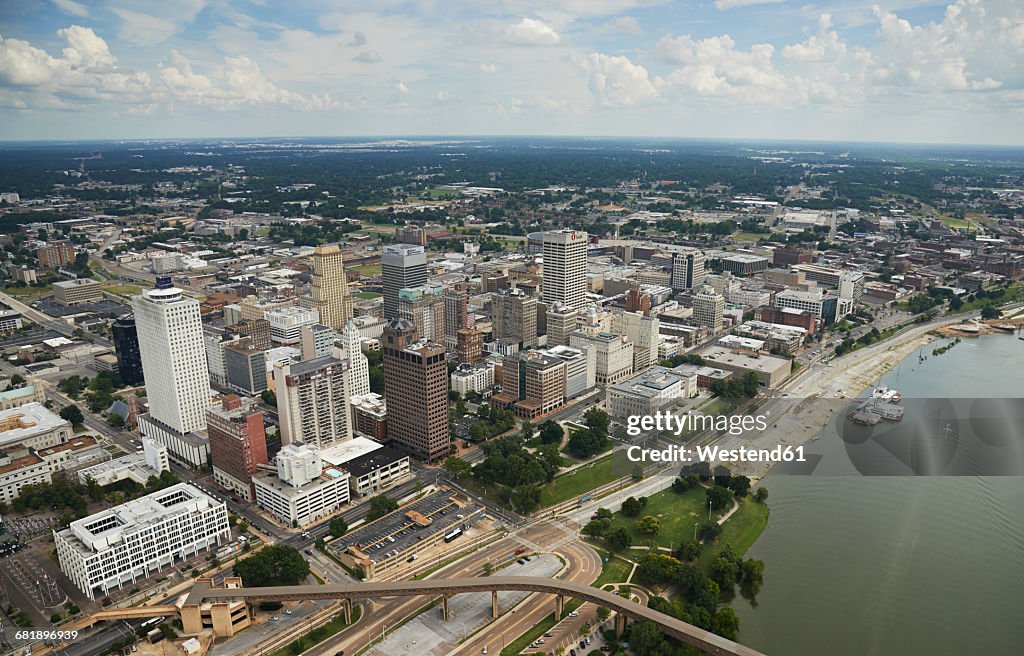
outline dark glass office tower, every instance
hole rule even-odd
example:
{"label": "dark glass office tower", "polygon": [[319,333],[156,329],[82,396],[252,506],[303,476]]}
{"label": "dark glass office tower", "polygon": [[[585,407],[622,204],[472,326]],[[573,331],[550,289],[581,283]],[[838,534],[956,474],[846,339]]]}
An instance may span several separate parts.
{"label": "dark glass office tower", "polygon": [[117,319],[112,326],[112,335],[119,367],[119,374],[123,382],[128,385],[137,386],[145,384],[135,320],[133,314],[127,314]]}

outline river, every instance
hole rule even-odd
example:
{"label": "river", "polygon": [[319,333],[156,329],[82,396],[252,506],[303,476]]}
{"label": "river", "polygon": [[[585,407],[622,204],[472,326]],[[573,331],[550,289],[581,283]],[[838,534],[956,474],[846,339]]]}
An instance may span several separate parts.
{"label": "river", "polygon": [[[959,655],[963,654],[1010,655],[1024,652],[1024,477],[937,477],[769,476],[762,482],[769,491],[770,524],[746,555],[766,562],[764,585],[753,604],[739,597],[732,603],[741,620],[740,641],[771,656]],[[963,340],[941,356],[932,356],[931,349],[949,342],[945,338],[924,349],[925,362],[915,353],[881,380],[909,397],[1024,397],[1024,342],[1011,335],[998,334]],[[838,438],[825,436],[818,443],[822,449],[835,449]]]}

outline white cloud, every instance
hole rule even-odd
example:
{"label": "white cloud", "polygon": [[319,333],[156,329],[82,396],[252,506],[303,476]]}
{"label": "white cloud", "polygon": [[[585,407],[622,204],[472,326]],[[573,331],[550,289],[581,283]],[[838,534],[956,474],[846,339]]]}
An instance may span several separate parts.
{"label": "white cloud", "polygon": [[609,34],[622,33],[634,36],[638,36],[643,34],[643,30],[637,18],[630,16],[622,16],[606,22],[599,26],[595,31],[598,34]]}
{"label": "white cloud", "polygon": [[73,67],[89,68],[100,67],[110,67],[114,65],[116,60],[110,51],[107,43],[91,29],[75,25],[57,31],[57,33],[68,43],[68,47],[63,49],[64,59]]}
{"label": "white cloud", "polygon": [[841,59],[846,55],[847,49],[846,44],[841,41],[836,31],[830,29],[831,25],[831,15],[826,13],[819,17],[817,33],[811,35],[804,42],[785,46],[782,50],[782,56],[789,60],[803,62],[821,62],[833,59]]}
{"label": "white cloud", "polygon": [[209,0],[179,0],[175,2],[166,2],[166,0],[132,0],[128,2],[120,0],[120,4],[108,8],[121,19],[122,25],[119,35],[121,39],[133,44],[146,45],[163,42],[182,31],[194,21],[196,17],[205,7]]}
{"label": "white cloud", "polygon": [[351,47],[357,47],[365,45],[367,42],[367,37],[364,32],[359,31],[355,31],[351,39],[344,45]]}
{"label": "white cloud", "polygon": [[630,107],[650,103],[660,99],[659,87],[662,82],[658,79],[651,80],[645,67],[633,64],[627,57],[593,53],[586,58],[577,62],[589,76],[589,88],[602,105],[609,107]]}
{"label": "white cloud", "polygon": [[784,91],[786,84],[785,77],[774,68],[773,61],[774,47],[769,44],[755,44],[747,51],[737,49],[734,40],[727,35],[697,40],[688,35],[675,38],[665,37],[656,44],[656,52],[668,62],[677,66],[665,79],[673,86],[678,86],[702,96],[739,96],[749,100],[764,100],[767,94]]}
{"label": "white cloud", "polygon": [[363,63],[378,63],[384,60],[382,57],[376,50],[371,50],[369,51],[364,51],[353,57],[352,61]]}
{"label": "white cloud", "polygon": [[521,21],[508,27],[505,32],[505,38],[507,42],[515,45],[538,46],[546,46],[558,44],[561,39],[560,35],[548,25],[542,21],[524,17]]}
{"label": "white cloud", "polygon": [[410,90],[401,80],[395,79],[391,81],[394,90],[401,94],[406,95],[410,94]]}
{"label": "white cloud", "polygon": [[769,4],[777,4],[782,2],[785,0],[715,0],[714,4],[716,8],[721,11],[724,11],[735,8]]}
{"label": "white cloud", "polygon": [[493,74],[497,72],[497,66],[492,63],[480,63],[479,65],[480,71],[486,73]]}
{"label": "white cloud", "polygon": [[89,15],[89,11],[86,6],[73,0],[52,0],[53,3],[57,8],[65,13],[78,17],[85,17]]}

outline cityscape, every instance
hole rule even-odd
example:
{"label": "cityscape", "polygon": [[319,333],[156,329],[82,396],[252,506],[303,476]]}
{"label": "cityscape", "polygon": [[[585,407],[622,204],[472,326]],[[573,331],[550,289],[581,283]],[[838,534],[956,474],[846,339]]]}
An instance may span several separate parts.
{"label": "cityscape", "polygon": [[[679,67],[667,74],[621,41],[679,27],[676,3],[473,9],[443,9],[466,40],[442,63],[406,30],[436,8],[404,7],[373,15],[330,7],[301,39],[334,39],[353,65],[402,69],[386,83],[407,105],[378,105],[361,71],[329,96],[302,75],[287,78],[276,55],[224,55],[233,71],[200,74],[206,28],[225,44],[240,37],[214,26],[287,31],[262,3],[168,8],[56,0],[0,13],[0,170],[0,654],[75,656],[466,656],[1019,654],[1024,540],[1019,509],[1024,501],[1024,154],[1019,127],[1020,62],[941,50],[970,29],[1024,55],[1024,8],[981,1],[872,10],[885,44],[921,39],[913,82],[951,99],[948,116],[922,110],[922,126],[962,122],[975,92],[992,120],[910,144],[883,132],[892,77],[858,27],[868,18],[839,6],[811,21],[801,44],[746,44],[749,25],[791,15],[789,3],[718,1],[691,10],[738,37],[661,36],[655,49]],[[855,79],[840,61],[831,74],[864,88],[864,132],[794,133],[799,111],[760,138],[622,129],[624,116],[708,88],[689,77],[706,71],[710,42],[741,57],[719,71],[736,88],[766,61],[792,95],[821,93],[825,81],[785,67],[848,54],[841,37],[877,74]],[[511,70],[510,51],[561,76],[567,57],[586,77],[608,122],[577,114],[583,131],[534,117],[535,105],[499,103],[516,123],[481,129],[469,94],[473,79]],[[407,36],[429,74],[457,89],[418,107],[424,79],[391,62],[384,35]],[[959,66],[955,92],[929,76],[938,51]],[[325,130],[323,118],[363,110],[381,115]],[[147,73],[154,44],[187,48],[160,61]],[[409,115],[434,113],[443,131],[423,130]],[[469,58],[490,37],[494,64]],[[632,55],[578,54],[586,45]],[[779,112],[762,87],[751,99]]]}

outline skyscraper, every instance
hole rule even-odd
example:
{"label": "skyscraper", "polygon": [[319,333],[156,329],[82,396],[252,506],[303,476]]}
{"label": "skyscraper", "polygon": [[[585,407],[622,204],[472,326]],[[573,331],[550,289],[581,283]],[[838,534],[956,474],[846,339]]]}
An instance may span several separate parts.
{"label": "skyscraper", "polygon": [[399,317],[399,291],[406,288],[417,287],[427,283],[427,256],[423,246],[408,244],[397,244],[385,247],[381,257],[383,289],[383,314],[385,319],[394,319]]}
{"label": "skyscraper", "polygon": [[703,252],[694,248],[688,248],[672,253],[671,287],[677,291],[698,288],[705,282],[705,257]]}
{"label": "skyscraper", "polygon": [[457,284],[444,291],[444,334],[446,351],[453,352],[457,347],[458,330],[472,327],[471,322],[472,320],[468,311],[468,300],[469,296],[468,287],[463,284]]}
{"label": "skyscraper", "polygon": [[127,385],[136,386],[145,384],[137,331],[135,319],[132,314],[126,314],[115,321],[112,326],[112,334],[121,380]]}
{"label": "skyscraper", "polygon": [[405,319],[393,319],[385,327],[382,339],[383,361],[388,414],[387,425],[389,441],[416,457],[429,462],[437,462],[449,456],[451,443],[448,419],[448,378],[445,351],[442,345],[417,340],[416,327]]}
{"label": "skyscraper", "polygon": [[[182,290],[172,286],[170,278],[158,276],[155,288],[133,298],[132,302],[144,375],[146,381],[150,418],[181,434],[206,428],[205,412],[210,403],[210,381],[208,373],[199,301],[184,296]],[[171,451],[175,453],[175,447],[166,444]]]}
{"label": "skyscraper", "polygon": [[268,460],[263,411],[251,400],[244,400],[234,395],[222,397],[221,406],[212,406],[207,409],[207,423],[214,477],[219,485],[234,492],[247,501],[252,501],[256,497],[251,475],[257,472],[257,465],[268,464]]}
{"label": "skyscraper", "polygon": [[510,340],[516,342],[524,349],[532,348],[537,345],[537,299],[526,295],[518,290],[503,290],[492,295],[491,308],[492,323],[493,327],[492,332],[495,340]]}
{"label": "skyscraper", "polygon": [[312,275],[310,293],[314,308],[320,312],[320,322],[336,331],[340,331],[353,316],[353,301],[347,285],[342,252],[337,244],[315,247],[311,260]]}
{"label": "skyscraper", "polygon": [[547,343],[548,348],[560,345],[568,345],[571,333],[577,329],[579,311],[561,304],[550,307],[546,314],[546,321]]}
{"label": "skyscraper", "polygon": [[543,234],[543,300],[550,305],[561,303],[578,310],[584,308],[586,288],[587,256],[588,236],[586,232],[571,230],[548,231]]}
{"label": "skyscraper", "polygon": [[274,378],[282,440],[282,444],[302,442],[320,447],[353,437],[349,406],[349,393],[346,375],[349,365],[349,361],[327,356],[295,363],[289,362],[278,362],[274,364]]}
{"label": "skyscraper", "polygon": [[695,322],[699,325],[707,326],[712,334],[718,334],[722,329],[725,302],[724,297],[708,285],[704,285],[693,297],[693,315]]}
{"label": "skyscraper", "polygon": [[422,338],[436,343],[443,344],[445,339],[444,328],[444,307],[443,292],[441,286],[423,285],[418,287],[401,289],[399,293],[398,313],[399,317],[410,321],[416,326],[418,335]]}
{"label": "skyscraper", "polygon": [[349,363],[349,368],[347,374],[349,380],[348,384],[349,398],[357,396],[364,396],[370,393],[368,360],[361,348],[362,338],[354,322],[350,321],[339,336],[338,343],[342,348]]}

